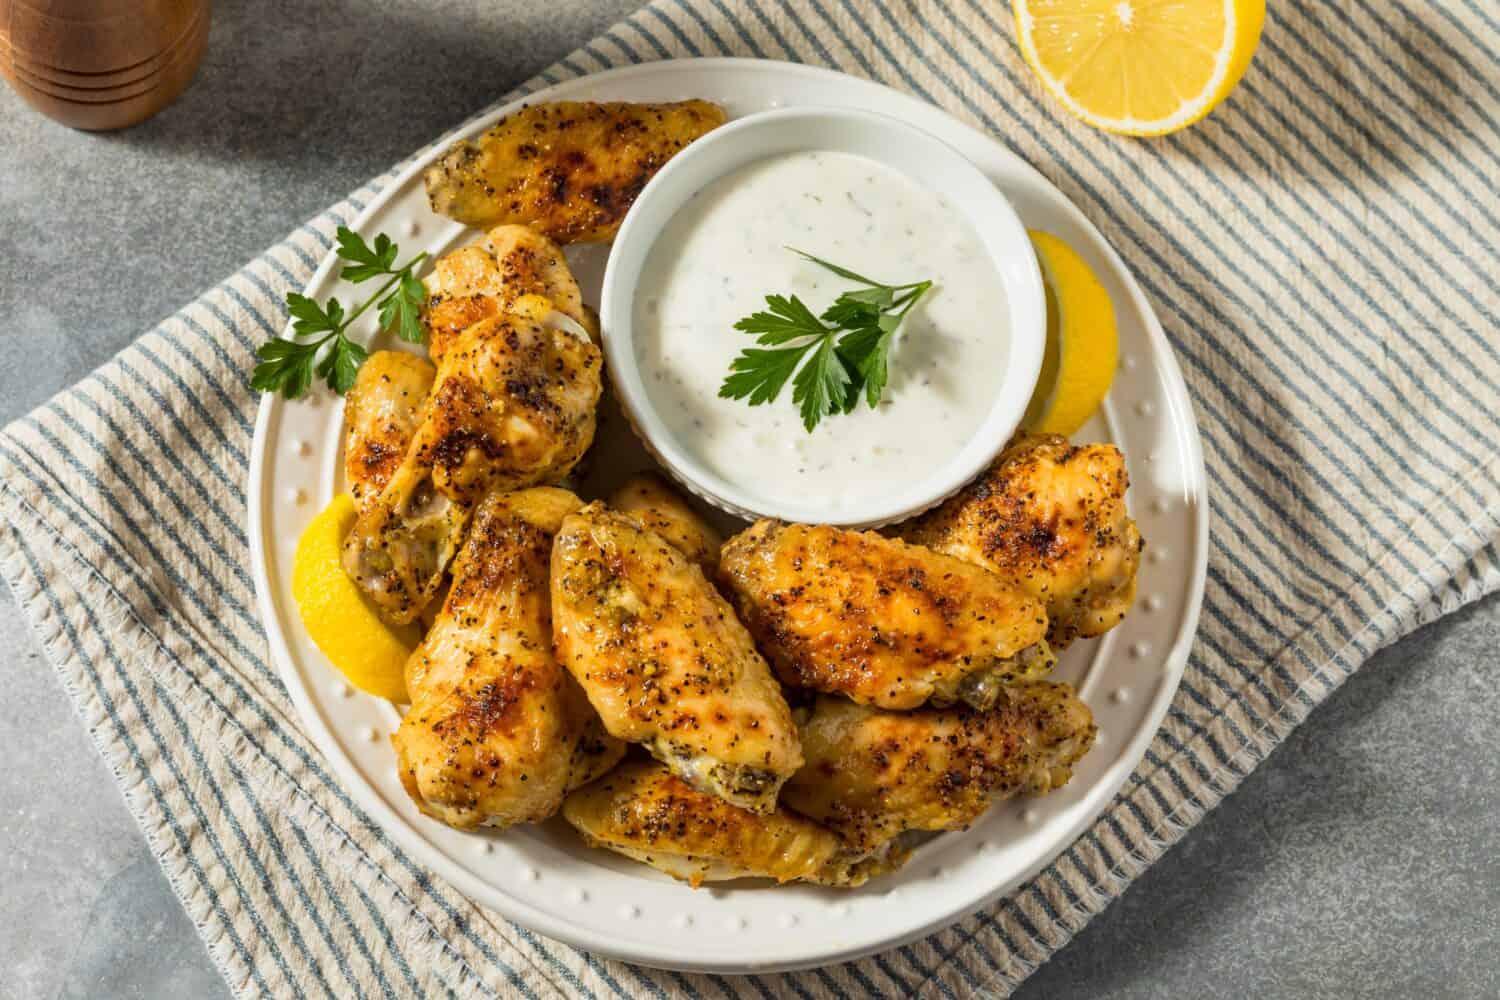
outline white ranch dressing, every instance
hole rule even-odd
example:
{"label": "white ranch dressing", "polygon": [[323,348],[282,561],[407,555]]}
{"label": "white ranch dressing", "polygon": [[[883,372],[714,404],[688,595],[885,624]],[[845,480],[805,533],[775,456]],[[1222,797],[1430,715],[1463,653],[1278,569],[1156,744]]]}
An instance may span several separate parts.
{"label": "white ranch dressing", "polygon": [[[1006,365],[1006,302],[1001,280],[972,226],[942,196],[875,160],[840,152],[801,152],[774,156],[729,173],[698,192],[671,221],[655,244],[644,266],[634,301],[635,347],[642,380],[657,413],[680,446],[707,469],[760,501],[838,511],[904,490],[951,462],[991,411]],[[754,338],[733,328],[735,321],[764,308],[766,294],[796,294],[817,314],[855,284],[797,256],[790,245],[877,280],[897,285],[930,278],[935,285],[906,318],[890,353],[889,380],[881,406],[827,417],[809,434],[803,427],[789,381],[775,400],[758,406],[717,397],[731,362]]]}

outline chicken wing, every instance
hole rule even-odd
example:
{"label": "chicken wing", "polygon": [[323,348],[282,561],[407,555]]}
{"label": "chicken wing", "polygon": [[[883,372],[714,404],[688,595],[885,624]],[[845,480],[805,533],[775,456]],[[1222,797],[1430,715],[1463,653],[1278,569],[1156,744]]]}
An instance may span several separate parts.
{"label": "chicken wing", "polygon": [[772,812],[780,785],[802,764],[796,730],[781,689],[732,610],[695,565],[665,539],[632,518],[595,503],[566,519],[552,552],[553,631],[559,658],[583,687],[611,735],[643,745],[688,784],[757,813]]}
{"label": "chicken wing", "polygon": [[661,535],[711,575],[716,569],[723,537],[691,508],[681,494],[656,473],[644,472],[632,477],[609,498],[609,507],[634,517],[647,528]]}
{"label": "chicken wing", "polygon": [[841,887],[861,886],[871,876],[898,868],[907,855],[900,853],[878,859],[853,860],[837,837],[813,822],[780,808],[761,816],[691,787],[655,760],[632,760],[566,798],[562,813],[590,846],[609,849],[662,871],[697,888],[705,881],[723,881],[749,877],[773,878],[779,883],[798,881]]}
{"label": "chicken wing", "polygon": [[908,540],[969,561],[993,571],[1045,603],[1050,618],[1049,641],[1060,649],[1079,636],[1092,638],[1118,625],[1133,602],[1137,569],[1144,543],[1124,503],[1129,480],[1121,452],[1109,444],[1072,446],[1060,435],[1021,436],[1009,444],[986,474],[955,497],[900,531]]}
{"label": "chicken wing", "polygon": [[344,568],[393,623],[411,622],[439,590],[445,570],[455,554],[472,508],[489,491],[518,489],[557,481],[571,470],[592,441],[601,383],[602,356],[599,348],[583,336],[516,314],[497,314],[466,328],[445,352],[411,446],[383,490],[360,515],[344,545]]}
{"label": "chicken wing", "polygon": [[760,647],[785,683],[891,709],[911,709],[930,701],[939,705],[961,700],[981,708],[992,705],[1002,685],[1047,674],[1055,662],[1045,641],[1046,616],[1039,602],[986,571],[954,558],[876,534],[762,520],[724,545],[719,577]]}
{"label": "chicken wing", "polygon": [[482,230],[503,223],[523,223],[562,243],[611,240],[625,214],[648,181],[683,147],[725,121],[723,109],[704,100],[661,104],[555,102],[532,105],[506,117],[478,137],[457,142],[424,176],[432,210]]}
{"label": "chicken wing", "polygon": [[477,509],[471,531],[455,564],[453,585],[434,625],[407,664],[407,681],[413,703],[393,737],[402,785],[424,813],[460,829],[541,821],[557,811],[566,793],[604,773],[622,757],[624,745],[605,734],[585,695],[552,654],[548,575],[553,536],[566,515],[583,504],[565,490],[540,488],[509,494],[493,494]]}
{"label": "chicken wing", "polygon": [[405,456],[420,419],[420,408],[427,398],[435,377],[435,368],[428,361],[408,353],[396,351],[378,351],[371,354],[360,368],[355,383],[346,396],[345,425],[345,480],[356,509],[362,511],[384,488]]}
{"label": "chicken wing", "polygon": [[481,240],[440,257],[424,281],[429,295],[423,317],[431,358],[439,362],[451,343],[469,326],[498,313],[516,311],[518,301],[527,296],[539,296],[549,301],[554,309],[581,325],[596,343],[599,335],[597,317],[583,303],[580,289],[560,248],[548,238],[524,225],[500,225],[489,231]]}
{"label": "chicken wing", "polygon": [[1092,746],[1096,730],[1090,711],[1068,684],[1039,681],[1011,686],[989,712],[963,707],[899,713],[887,712],[835,698],[820,698],[801,735],[808,763],[783,787],[782,803],[833,831],[857,854],[877,852],[910,831],[962,830],[979,817],[994,801],[1023,792],[1042,793],[1063,785],[1072,777],[1072,767]]}

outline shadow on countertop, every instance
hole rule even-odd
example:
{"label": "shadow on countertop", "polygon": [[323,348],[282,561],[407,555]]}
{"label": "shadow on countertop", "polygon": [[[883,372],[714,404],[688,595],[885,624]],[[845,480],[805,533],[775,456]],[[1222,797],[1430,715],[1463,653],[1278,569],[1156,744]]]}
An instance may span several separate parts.
{"label": "shadow on countertop", "polygon": [[186,150],[196,157],[259,161],[270,165],[301,161],[317,149],[348,164],[352,184],[396,162],[487,105],[574,48],[578,39],[594,36],[639,6],[638,0],[555,4],[544,27],[516,3],[448,3],[440,13],[417,4],[371,4],[345,0],[253,3],[217,2],[208,49],[196,80],[177,105],[143,125],[103,137],[130,146]]}
{"label": "shadow on countertop", "polygon": [[596,0],[539,5],[518,0],[436,0],[418,4],[222,0],[215,4],[208,49],[195,81],[175,104],[141,125],[116,133],[75,132],[30,109],[8,87],[0,86],[0,310],[11,321],[0,326],[0,352],[27,362],[0,366],[0,425],[19,416],[86,375],[142,333],[329,205],[434,139],[639,6],[639,0]]}

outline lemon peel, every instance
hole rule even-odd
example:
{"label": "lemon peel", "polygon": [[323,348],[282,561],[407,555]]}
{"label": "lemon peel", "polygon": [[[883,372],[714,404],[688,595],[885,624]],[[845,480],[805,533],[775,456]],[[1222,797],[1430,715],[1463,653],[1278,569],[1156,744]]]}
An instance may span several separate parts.
{"label": "lemon peel", "polygon": [[1199,121],[1228,97],[1248,67],[1257,48],[1265,15],[1265,0],[1012,0],[1022,54],[1047,90],[1070,112],[1092,126],[1115,133],[1146,136],[1170,133]]}
{"label": "lemon peel", "polygon": [[1087,263],[1067,242],[1052,234],[1028,230],[1042,271],[1047,303],[1047,337],[1041,375],[1022,425],[1035,432],[1068,435],[1075,433],[1100,406],[1112,382],[1118,359],[1118,338],[1113,307],[1109,294]]}
{"label": "lemon peel", "polygon": [[407,701],[404,664],[421,639],[416,627],[394,627],[383,621],[340,564],[342,544],[357,515],[351,497],[341,493],[309,523],[298,541],[293,563],[292,590],[303,625],[319,649],[354,686],[371,694],[396,702]]}

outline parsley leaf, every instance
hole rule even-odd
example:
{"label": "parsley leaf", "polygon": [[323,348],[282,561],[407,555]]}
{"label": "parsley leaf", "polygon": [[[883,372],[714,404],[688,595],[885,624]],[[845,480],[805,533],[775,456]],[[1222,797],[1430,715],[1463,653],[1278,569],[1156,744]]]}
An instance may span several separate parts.
{"label": "parsley leaf", "polygon": [[408,273],[403,277],[392,292],[379,302],[379,314],[382,327],[396,329],[399,336],[408,342],[421,343],[423,334],[420,318],[421,311],[426,301],[426,290],[421,281]]}
{"label": "parsley leaf", "polygon": [[841,296],[821,314],[821,318],[826,322],[838,327],[849,328],[856,328],[875,324],[880,314],[880,310],[871,304],[852,299],[846,294]]}
{"label": "parsley leaf", "polygon": [[251,387],[261,392],[279,392],[293,400],[305,394],[315,376],[340,396],[353,387],[359,369],[368,356],[367,349],[345,336],[353,322],[375,304],[382,328],[393,328],[402,339],[419,344],[424,339],[420,316],[427,299],[426,289],[414,271],[429,255],[421,252],[397,268],[398,246],[383,233],[376,236],[372,245],[345,226],[337,229],[337,256],[346,262],[339,276],[355,284],[382,277],[386,279],[376,291],[347,314],[341,302],[331,296],[323,306],[301,293],[289,292],[285,298],[292,325],[292,337],[273,337],[256,351],[258,362],[252,374]]}
{"label": "parsley leaf", "polygon": [[737,322],[734,328],[743,332],[759,334],[757,342],[766,345],[775,345],[806,336],[819,336],[825,332],[823,325],[805,304],[795,296],[767,295],[766,300],[769,311],[759,311]]}
{"label": "parsley leaf", "polygon": [[772,350],[746,349],[731,363],[732,374],[725,379],[719,391],[720,398],[739,399],[748,398],[750,406],[760,405],[774,399],[796,370],[808,347],[804,346]]}
{"label": "parsley leaf", "polygon": [[873,287],[886,287],[880,283],[843,267],[839,266],[794,247],[786,247],[809,262],[816,264],[833,273],[860,284]]}
{"label": "parsley leaf", "polygon": [[794,379],[793,402],[798,404],[805,429],[810,433],[826,415],[844,408],[851,379],[848,371],[835,352],[835,339],[826,335],[819,343],[811,358],[797,373]]}
{"label": "parsley leaf", "polygon": [[928,280],[888,286],[796,249],[788,248],[814,264],[866,287],[844,292],[818,316],[796,296],[767,295],[766,308],[736,322],[735,330],[755,335],[759,348],[745,348],[733,360],[718,394],[721,398],[746,399],[752,407],[775,400],[789,380],[793,385],[792,401],[797,405],[806,430],[811,433],[826,415],[852,412],[863,398],[872,409],[878,405],[887,386],[890,351],[904,317],[933,285]]}
{"label": "parsley leaf", "polygon": [[294,328],[297,334],[308,334],[336,330],[343,315],[342,306],[336,298],[330,298],[327,307],[320,307],[316,302],[298,293],[287,293],[286,300],[290,313],[294,319]]}
{"label": "parsley leaf", "polygon": [[864,395],[871,409],[878,405],[887,382],[887,367],[889,350],[895,330],[887,331],[876,325],[855,331],[842,338],[839,344],[840,358],[857,373],[858,378],[863,384]]}
{"label": "parsley leaf", "polygon": [[353,262],[342,269],[341,277],[355,284],[383,275],[392,273],[398,248],[384,233],[377,235],[373,249],[356,233],[346,227],[340,226],[337,231],[337,253],[340,258]]}

